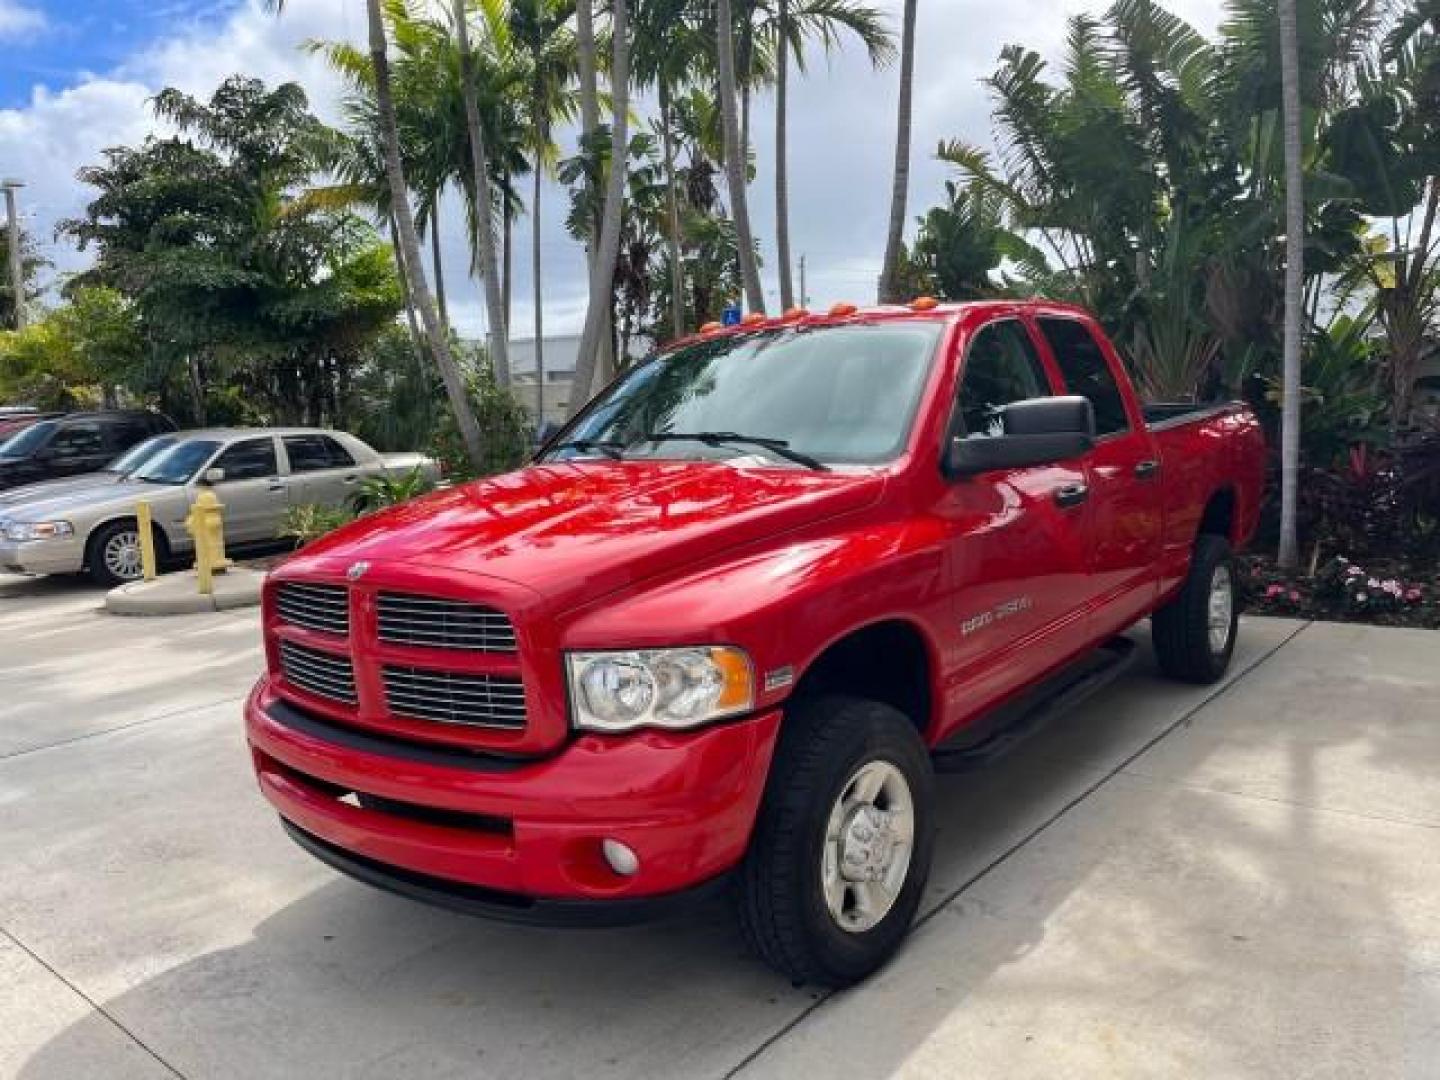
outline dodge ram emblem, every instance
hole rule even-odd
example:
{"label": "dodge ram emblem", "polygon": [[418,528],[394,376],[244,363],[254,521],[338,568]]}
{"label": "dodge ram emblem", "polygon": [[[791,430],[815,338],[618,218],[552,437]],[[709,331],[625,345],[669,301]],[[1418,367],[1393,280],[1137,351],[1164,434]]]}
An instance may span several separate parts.
{"label": "dodge ram emblem", "polygon": [[347,579],[352,582],[358,581],[370,570],[370,563],[363,561],[352,564],[347,571]]}

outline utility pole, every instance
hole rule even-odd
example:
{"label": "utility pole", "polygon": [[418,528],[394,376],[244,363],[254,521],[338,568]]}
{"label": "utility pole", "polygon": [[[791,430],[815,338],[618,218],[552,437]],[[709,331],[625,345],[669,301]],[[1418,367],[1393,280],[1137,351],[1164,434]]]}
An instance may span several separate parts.
{"label": "utility pole", "polygon": [[0,184],[5,193],[6,201],[8,236],[8,257],[14,301],[14,321],[16,330],[22,330],[25,324],[24,305],[24,277],[22,264],[17,202],[17,191],[25,185],[17,179],[4,179]]}
{"label": "utility pole", "polygon": [[806,287],[806,255],[802,254],[799,260],[799,306],[807,308],[809,299]]}

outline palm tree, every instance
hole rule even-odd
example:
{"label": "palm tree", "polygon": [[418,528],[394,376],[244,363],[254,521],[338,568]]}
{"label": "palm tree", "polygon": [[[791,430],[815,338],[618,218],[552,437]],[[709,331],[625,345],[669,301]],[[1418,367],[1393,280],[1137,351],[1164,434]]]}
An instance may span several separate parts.
{"label": "palm tree", "polygon": [[901,299],[897,294],[899,269],[909,182],[915,30],[917,13],[917,0],[905,0],[902,29],[901,62],[896,147],[891,207],[886,246],[878,290],[878,299],[883,303],[895,302]]}
{"label": "palm tree", "polygon": [[839,32],[848,29],[860,38],[868,52],[873,67],[879,67],[889,62],[895,52],[891,34],[886,30],[880,13],[873,8],[846,0],[798,0],[798,5],[792,8],[792,0],[779,0],[774,22],[776,94],[775,140],[775,185],[777,254],[782,307],[788,309],[795,304],[789,226],[788,189],[788,97],[790,61],[792,53],[797,67],[803,72],[805,38],[818,37],[828,52],[838,41]]}
{"label": "palm tree", "polygon": [[765,312],[765,304],[757,264],[747,200],[747,156],[741,138],[739,123],[735,64],[733,12],[730,0],[716,0],[716,48],[725,148],[725,167],[732,214],[738,236],[741,273],[748,308],[753,312]]}
{"label": "palm tree", "polygon": [[[611,58],[610,95],[612,107],[610,168],[597,241],[590,248],[589,298],[580,343],[568,414],[573,417],[585,404],[594,381],[602,339],[608,341],[611,335],[611,301],[614,269],[619,249],[627,168],[630,62],[628,8],[626,0],[611,0]],[[596,55],[590,0],[579,0],[576,11],[580,14],[578,42],[582,76],[582,112],[588,109],[598,116],[598,99],[593,82]],[[585,84],[587,66],[593,83],[587,88]]]}
{"label": "palm tree", "polygon": [[513,35],[528,61],[530,141],[533,168],[530,213],[531,224],[534,352],[536,369],[535,404],[537,429],[544,426],[545,373],[542,262],[542,196],[544,171],[553,168],[556,150],[552,137],[553,122],[573,118],[575,100],[567,88],[576,66],[575,41],[567,26],[574,7],[574,0],[515,0],[509,11]]}
{"label": "palm tree", "polygon": [[1282,83],[1282,116],[1285,165],[1286,254],[1284,289],[1284,326],[1282,376],[1282,455],[1281,529],[1278,562],[1283,567],[1293,567],[1298,561],[1297,519],[1298,476],[1300,448],[1301,342],[1304,286],[1303,255],[1305,231],[1299,57],[1299,39],[1296,0],[1278,0],[1278,13]]}
{"label": "palm tree", "polygon": [[[485,458],[482,434],[470,401],[465,380],[451,349],[448,333],[441,323],[423,267],[419,241],[400,154],[400,140],[388,58],[388,41],[380,0],[367,0],[367,25],[378,117],[376,133],[383,149],[385,173],[401,254],[401,271],[409,275],[409,288],[420,314],[429,348],[446,390],[467,456],[476,468],[482,468]],[[282,12],[284,0],[263,0],[269,11]]]}
{"label": "palm tree", "polygon": [[504,299],[502,294],[493,218],[490,209],[493,205],[489,166],[475,73],[475,59],[470,46],[466,0],[453,0],[452,8],[454,28],[460,52],[462,90],[467,121],[468,137],[472,159],[472,179],[477,207],[476,230],[487,313],[489,350],[500,386],[509,386],[508,329]]}

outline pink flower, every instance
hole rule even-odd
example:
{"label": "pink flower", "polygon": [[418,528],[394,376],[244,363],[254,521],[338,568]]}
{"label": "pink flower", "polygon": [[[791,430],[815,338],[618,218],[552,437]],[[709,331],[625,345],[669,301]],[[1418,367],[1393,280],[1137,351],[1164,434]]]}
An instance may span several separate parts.
{"label": "pink flower", "polygon": [[1408,602],[1419,602],[1423,597],[1421,590],[1417,588],[1409,588],[1404,595],[1404,599]]}
{"label": "pink flower", "polygon": [[1265,596],[1268,599],[1273,599],[1284,594],[1285,590],[1284,587],[1278,584],[1272,584],[1266,589]]}
{"label": "pink flower", "polygon": [[1289,599],[1293,602],[1299,602],[1301,599],[1300,592],[1292,590],[1289,594]]}

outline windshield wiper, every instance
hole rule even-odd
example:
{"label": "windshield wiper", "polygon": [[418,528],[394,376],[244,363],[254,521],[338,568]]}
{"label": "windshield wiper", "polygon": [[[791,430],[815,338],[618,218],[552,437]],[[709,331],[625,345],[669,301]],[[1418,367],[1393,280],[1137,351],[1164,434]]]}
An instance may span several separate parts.
{"label": "windshield wiper", "polygon": [[638,440],[643,442],[694,441],[714,447],[737,443],[758,446],[771,452],[778,456],[816,471],[829,471],[826,465],[812,456],[790,448],[789,441],[782,439],[747,435],[725,431],[687,433],[669,432],[646,434]]}
{"label": "windshield wiper", "polygon": [[577,450],[583,453],[598,451],[615,460],[622,460],[626,444],[618,441],[610,440],[575,439],[559,443],[549,448],[551,452],[570,449]]}

